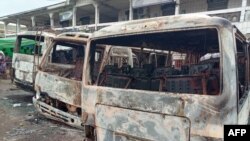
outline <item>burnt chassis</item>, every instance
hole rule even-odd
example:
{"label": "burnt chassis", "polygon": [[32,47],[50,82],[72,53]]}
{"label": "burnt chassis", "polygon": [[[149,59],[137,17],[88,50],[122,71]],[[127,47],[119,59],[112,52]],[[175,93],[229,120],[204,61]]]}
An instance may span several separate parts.
{"label": "burnt chassis", "polygon": [[[206,16],[186,15],[184,16],[174,16],[159,18],[142,20],[129,22],[124,24],[111,26],[94,33],[90,39],[90,43],[95,40],[140,34],[155,33],[159,32],[211,28],[216,28],[219,34],[221,58],[220,73],[221,84],[220,95],[215,96],[205,95],[193,95],[174,93],[152,92],[141,90],[123,89],[91,85],[91,67],[89,62],[85,63],[82,96],[82,109],[86,109],[83,115],[84,124],[95,126],[97,141],[109,141],[119,139],[130,140],[189,140],[193,141],[208,140],[222,140],[223,136],[223,125],[228,124],[247,124],[247,120],[249,113],[249,90],[245,95],[245,102],[243,106],[239,106],[237,102],[237,96],[238,90],[237,83],[237,72],[235,60],[236,59],[235,46],[235,27],[229,22],[221,18],[213,18]],[[86,60],[90,60],[91,55],[89,50]],[[178,132],[174,132],[168,129],[177,129]],[[242,34],[237,32],[238,35],[244,38]],[[88,49],[91,49],[91,44],[89,44]]]}
{"label": "burnt chassis", "polygon": [[[88,131],[88,126],[83,125],[81,117],[77,112],[81,111],[81,98],[80,94],[81,88],[81,81],[72,80],[46,72],[44,67],[41,67],[46,63],[46,59],[49,57],[49,48],[42,59],[37,75],[35,85],[36,95],[37,96],[33,97],[33,102],[36,108],[40,113],[48,118],[52,119],[83,130]],[[54,41],[78,43],[82,44],[86,44],[89,34],[79,33],[64,33],[55,37]],[[61,104],[66,105],[68,111],[63,110],[58,107],[58,103]],[[68,35],[71,37],[64,37]],[[76,38],[80,36],[83,38]],[[59,65],[62,67],[64,65]]]}

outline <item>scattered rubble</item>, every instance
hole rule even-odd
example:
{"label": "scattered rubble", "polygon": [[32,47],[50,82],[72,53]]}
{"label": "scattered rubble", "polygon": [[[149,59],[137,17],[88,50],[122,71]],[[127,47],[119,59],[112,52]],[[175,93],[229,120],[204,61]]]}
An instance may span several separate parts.
{"label": "scattered rubble", "polygon": [[16,107],[21,107],[21,103],[17,103],[13,104],[14,109]]}
{"label": "scattered rubble", "polygon": [[4,100],[8,100],[8,98],[6,97],[1,98]]}
{"label": "scattered rubble", "polygon": [[33,104],[32,103],[28,103],[27,106],[32,106]]}

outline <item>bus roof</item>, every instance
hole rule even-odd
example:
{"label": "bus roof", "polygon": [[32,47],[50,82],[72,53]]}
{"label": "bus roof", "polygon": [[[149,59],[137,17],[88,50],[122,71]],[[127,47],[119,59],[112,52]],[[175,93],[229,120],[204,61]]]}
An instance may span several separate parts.
{"label": "bus roof", "polygon": [[56,41],[60,41],[71,42],[80,43],[87,44],[87,41],[89,37],[92,34],[81,32],[66,32],[61,34],[60,34],[55,37],[54,40]]}
{"label": "bus roof", "polygon": [[86,38],[90,38],[88,37],[92,34],[84,32],[83,32],[66,32],[62,33],[56,36],[59,37],[74,37],[79,38],[77,37]]}
{"label": "bus roof", "polygon": [[194,29],[198,27],[209,27],[226,28],[231,29],[235,27],[231,24],[231,22],[223,18],[217,17],[211,17],[206,15],[198,14],[183,14],[185,15],[181,15],[169,16],[152,18],[148,19],[136,20],[126,22],[118,23],[102,29],[93,33],[91,37],[90,37],[92,40],[105,38],[110,37],[120,36],[131,35],[140,33],[153,32],[157,32],[166,30],[187,29]]}

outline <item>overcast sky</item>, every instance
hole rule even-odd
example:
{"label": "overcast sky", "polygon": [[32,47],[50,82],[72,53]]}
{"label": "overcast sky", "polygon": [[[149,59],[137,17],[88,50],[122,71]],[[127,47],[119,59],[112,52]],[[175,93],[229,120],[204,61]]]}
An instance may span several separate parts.
{"label": "overcast sky", "polygon": [[64,0],[0,0],[0,17],[7,16],[5,15],[13,14],[30,10],[46,6],[55,4],[61,2],[66,1]]}

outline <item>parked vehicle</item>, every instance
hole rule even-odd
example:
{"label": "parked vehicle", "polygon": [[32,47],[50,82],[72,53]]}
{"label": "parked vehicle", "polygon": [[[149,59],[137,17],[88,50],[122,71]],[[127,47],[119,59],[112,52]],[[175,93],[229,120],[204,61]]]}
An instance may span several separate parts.
{"label": "parked vehicle", "polygon": [[[83,72],[83,87],[81,91],[82,124],[92,126],[92,139],[100,141],[128,140],[145,141],[204,141],[202,140],[218,141],[223,139],[223,125],[228,124],[247,124],[249,115],[250,104],[249,93],[250,82],[249,67],[249,62],[250,49],[245,37],[227,20],[222,18],[199,15],[188,15],[183,15],[164,17],[131,21],[104,28],[92,34],[87,45],[85,56],[85,62]],[[133,58],[133,66],[126,62],[120,66],[115,63],[109,65],[110,54],[96,55],[97,47],[101,45],[105,47],[116,46],[132,50]],[[98,56],[103,56],[101,63],[95,64],[95,58]],[[180,56],[178,62],[180,67],[176,67],[177,62],[173,56]],[[40,93],[44,89],[39,89]]]}
{"label": "parked vehicle", "polygon": [[196,15],[182,15],[133,21],[108,27],[96,32],[90,38],[82,33],[66,34],[56,38],[45,54],[39,67],[35,83],[36,95],[33,99],[34,104],[40,112],[48,117],[79,128],[84,128],[88,138],[100,141],[123,140],[165,140],[178,141],[223,140],[223,124],[247,124],[249,113],[249,53],[249,47],[244,36],[228,21],[222,18]]}
{"label": "parked vehicle", "polygon": [[12,38],[0,38],[0,50],[4,53],[6,58],[9,57],[7,58],[12,58],[13,54],[13,51],[15,47],[16,38],[14,37],[10,37]]}
{"label": "parked vehicle", "polygon": [[85,52],[87,41],[89,34],[85,33],[76,33],[64,33],[57,36],[50,45],[44,55],[38,68],[35,84],[36,93],[36,97],[33,98],[33,102],[37,110],[42,114],[51,119],[63,122],[69,125],[79,128],[83,129],[81,118],[82,111],[81,106],[81,99],[82,77],[83,68]]}
{"label": "parked vehicle", "polygon": [[15,49],[13,54],[12,63],[12,70],[13,68],[12,75],[12,79],[15,83],[18,86],[25,90],[34,90],[34,84],[35,78],[37,71],[37,67],[41,59],[43,54],[51,43],[55,35],[56,34],[40,31],[29,31],[21,33],[17,36]]}

